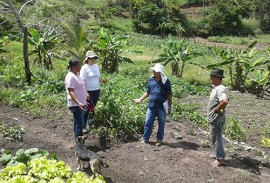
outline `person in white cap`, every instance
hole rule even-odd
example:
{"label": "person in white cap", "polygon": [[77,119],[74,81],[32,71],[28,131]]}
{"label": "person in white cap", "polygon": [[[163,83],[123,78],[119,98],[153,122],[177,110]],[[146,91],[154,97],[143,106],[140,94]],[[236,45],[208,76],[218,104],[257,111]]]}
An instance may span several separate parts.
{"label": "person in white cap", "polygon": [[[90,101],[96,106],[100,96],[100,82],[106,83],[108,81],[100,78],[100,71],[99,67],[95,62],[99,57],[94,51],[90,50],[86,52],[85,63],[82,67],[80,73],[80,77],[85,81],[85,85],[88,92],[90,96]],[[84,121],[84,131],[86,131],[86,129],[85,128],[90,125],[92,121],[89,115],[89,111],[88,110],[85,112]]]}
{"label": "person in white cap", "polygon": [[157,140],[156,144],[157,146],[161,145],[163,141],[165,124],[166,118],[166,112],[163,104],[167,101],[168,103],[168,115],[172,114],[171,113],[172,97],[172,93],[170,81],[165,75],[164,72],[164,67],[160,64],[156,64],[155,66],[150,68],[152,69],[154,74],[148,81],[148,85],[146,89],[146,91],[140,98],[133,100],[137,103],[139,103],[149,96],[149,100],[148,107],[146,114],[146,118],[144,128],[144,132],[142,140],[142,143],[149,143],[149,139],[151,135],[155,119],[157,116],[158,122]]}

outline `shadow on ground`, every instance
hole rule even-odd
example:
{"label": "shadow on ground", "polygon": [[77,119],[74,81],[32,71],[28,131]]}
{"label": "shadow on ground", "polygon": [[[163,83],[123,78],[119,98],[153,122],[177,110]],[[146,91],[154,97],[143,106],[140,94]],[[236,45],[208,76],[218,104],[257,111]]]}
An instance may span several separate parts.
{"label": "shadow on ground", "polygon": [[252,173],[256,174],[257,175],[261,175],[260,169],[259,166],[261,163],[261,161],[254,159],[250,157],[237,157],[235,158],[226,160],[227,166],[231,167],[236,168],[247,170]]}
{"label": "shadow on ground", "polygon": [[181,142],[173,143],[168,143],[164,144],[172,148],[181,148],[191,150],[198,150],[200,146],[198,144],[190,142],[182,141]]}

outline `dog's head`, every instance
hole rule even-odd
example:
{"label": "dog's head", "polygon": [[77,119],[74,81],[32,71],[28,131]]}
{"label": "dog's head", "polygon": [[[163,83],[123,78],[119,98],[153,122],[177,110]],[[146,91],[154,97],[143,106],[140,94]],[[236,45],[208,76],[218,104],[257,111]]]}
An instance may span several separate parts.
{"label": "dog's head", "polygon": [[76,139],[77,145],[78,143],[81,144],[79,143],[84,144],[84,142],[87,138],[89,136],[78,136]]}

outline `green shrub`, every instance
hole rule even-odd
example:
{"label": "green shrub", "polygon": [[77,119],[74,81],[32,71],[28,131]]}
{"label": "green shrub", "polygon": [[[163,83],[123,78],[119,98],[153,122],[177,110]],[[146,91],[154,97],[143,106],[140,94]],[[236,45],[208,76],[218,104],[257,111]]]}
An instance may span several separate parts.
{"label": "green shrub", "polygon": [[172,118],[175,120],[184,119],[190,120],[196,124],[200,125],[206,129],[207,129],[208,125],[208,124],[205,117],[199,112],[198,111],[198,105],[194,104],[182,104],[178,102],[174,101],[173,104]]}
{"label": "green shrub", "polygon": [[226,124],[225,127],[225,134],[228,138],[232,140],[243,141],[246,139],[246,131],[240,124],[240,122],[233,118],[227,118]]}
{"label": "green shrub", "polygon": [[270,127],[267,123],[267,125],[265,125],[262,131],[262,133],[266,138],[270,138]]}

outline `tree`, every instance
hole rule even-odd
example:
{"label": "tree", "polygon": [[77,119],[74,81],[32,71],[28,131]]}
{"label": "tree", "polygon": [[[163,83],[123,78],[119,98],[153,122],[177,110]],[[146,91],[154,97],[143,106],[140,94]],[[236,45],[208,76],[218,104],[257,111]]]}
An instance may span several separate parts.
{"label": "tree", "polygon": [[156,0],[152,1],[148,0],[139,0],[134,2],[133,11],[133,22],[134,26],[137,31],[140,31],[144,29],[149,30],[150,33],[157,33],[158,31],[159,26],[165,21],[166,13],[164,7],[164,3],[160,1]]}
{"label": "tree", "polygon": [[232,88],[240,91],[243,92],[245,91],[245,83],[248,78],[249,73],[254,71],[260,66],[264,66],[269,63],[269,60],[264,58],[265,57],[260,57],[253,60],[257,54],[258,53],[254,46],[257,42],[256,41],[251,44],[245,49],[241,50],[240,51],[234,48],[228,48],[227,50],[223,50],[221,51],[217,50],[217,55],[218,55],[222,58],[221,62],[208,65],[207,68],[219,67],[224,66],[228,66],[229,68],[230,75]]}
{"label": "tree", "polygon": [[51,51],[52,50],[60,43],[61,39],[61,37],[60,36],[56,34],[56,32],[54,28],[50,28],[46,31],[44,33],[32,28],[28,30],[31,36],[29,40],[30,43],[35,46],[35,49],[29,54],[35,53],[38,55],[37,59],[40,64],[43,62],[46,69],[53,69],[53,67],[51,59],[53,57],[61,58],[61,56],[60,55],[56,53]]}
{"label": "tree", "polygon": [[261,30],[266,32],[269,31],[270,31],[270,1],[268,0],[256,0],[256,9],[255,13],[259,19],[260,21]]}
{"label": "tree", "polygon": [[28,26],[23,23],[22,18],[21,12],[25,5],[32,2],[32,0],[27,1],[27,2],[22,5],[19,11],[16,9],[12,1],[11,0],[7,0],[7,4],[0,1],[0,3],[4,6],[4,10],[8,9],[15,17],[17,23],[21,30],[23,37],[23,53],[25,70],[26,80],[29,85],[31,84],[31,77],[32,75],[30,70],[28,52]]}
{"label": "tree", "polygon": [[250,32],[248,31],[243,31],[242,26],[243,28],[242,23],[240,18],[242,11],[241,7],[243,7],[238,4],[238,1],[234,1],[230,0],[231,1],[223,0],[219,0],[216,2],[216,6],[213,7],[207,16],[207,23],[204,27],[209,27],[209,34],[212,35],[219,35],[223,34],[228,35],[249,34]]}
{"label": "tree", "polygon": [[163,44],[163,53],[158,56],[160,57],[152,62],[156,63],[159,62],[163,62],[165,66],[166,65],[171,62],[172,74],[181,78],[182,78],[184,70],[184,67],[188,64],[198,65],[197,63],[192,61],[192,57],[193,58],[200,55],[201,54],[196,53],[193,47],[184,39],[182,39],[178,42],[175,41],[172,36],[169,36],[168,40],[164,46]]}
{"label": "tree", "polygon": [[79,17],[80,16],[75,16],[75,19],[72,19],[71,23],[62,22],[60,25],[62,27],[65,41],[66,45],[67,52],[68,56],[71,56],[76,57],[82,60],[84,60],[85,54],[93,45],[94,43],[94,39],[90,39],[88,38],[89,34],[87,32],[85,27],[83,27],[83,26]]}

